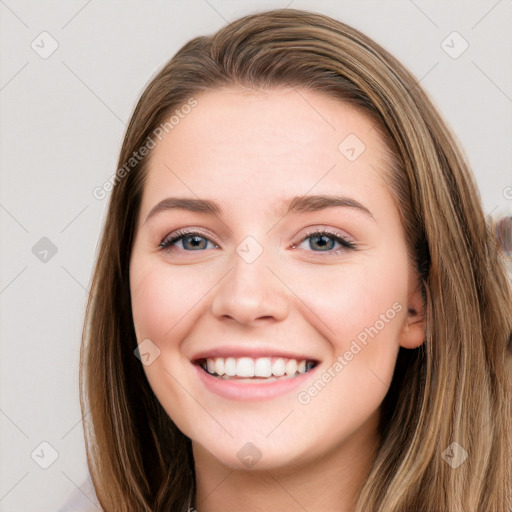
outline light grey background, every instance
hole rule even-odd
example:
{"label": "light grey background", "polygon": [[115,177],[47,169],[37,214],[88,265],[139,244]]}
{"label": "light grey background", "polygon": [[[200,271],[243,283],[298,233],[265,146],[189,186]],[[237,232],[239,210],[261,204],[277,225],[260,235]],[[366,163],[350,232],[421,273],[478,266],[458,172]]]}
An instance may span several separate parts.
{"label": "light grey background", "polygon": [[[0,70],[1,133],[0,138],[1,172],[0,216],[1,236],[0,285],[1,328],[0,381],[0,512],[55,511],[70,493],[83,484],[87,474],[78,396],[78,363],[81,329],[93,263],[108,200],[95,200],[91,191],[115,172],[122,137],[135,103],[152,76],[190,38],[216,31],[228,21],[254,11],[269,8],[303,8],[325,13],[355,26],[386,47],[417,76],[457,136],[473,165],[487,214],[512,213],[512,69],[512,0],[452,1],[245,1],[198,0],[182,1],[26,1],[0,0],[1,65]],[[40,467],[51,462],[54,449],[59,455],[47,469]],[[49,246],[46,236],[58,251],[45,253]],[[59,47],[47,57],[54,39]]]}

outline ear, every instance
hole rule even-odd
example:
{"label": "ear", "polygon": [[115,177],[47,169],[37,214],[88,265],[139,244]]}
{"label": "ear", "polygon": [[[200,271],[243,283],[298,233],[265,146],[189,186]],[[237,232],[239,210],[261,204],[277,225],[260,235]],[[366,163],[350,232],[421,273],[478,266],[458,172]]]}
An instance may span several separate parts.
{"label": "ear", "polygon": [[414,286],[408,296],[407,311],[407,315],[400,333],[399,342],[401,347],[410,349],[417,348],[422,345],[425,339],[425,315],[424,306],[421,294],[421,287],[418,281],[417,275],[410,277],[409,284]]}

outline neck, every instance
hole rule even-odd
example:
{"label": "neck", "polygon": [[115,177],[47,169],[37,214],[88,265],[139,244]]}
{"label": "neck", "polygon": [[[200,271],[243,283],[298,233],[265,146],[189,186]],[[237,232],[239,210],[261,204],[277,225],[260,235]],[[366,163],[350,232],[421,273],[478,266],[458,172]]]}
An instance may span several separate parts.
{"label": "neck", "polygon": [[234,469],[225,465],[202,447],[194,443],[194,454],[197,492],[195,503],[197,512],[224,512],[228,510],[243,510],[249,512],[270,512],[286,510],[288,512],[327,512],[353,512],[359,492],[367,477],[376,454],[377,446],[377,436],[368,437],[368,432],[359,431],[350,438],[323,455],[303,462],[304,457],[286,467],[244,470]]}

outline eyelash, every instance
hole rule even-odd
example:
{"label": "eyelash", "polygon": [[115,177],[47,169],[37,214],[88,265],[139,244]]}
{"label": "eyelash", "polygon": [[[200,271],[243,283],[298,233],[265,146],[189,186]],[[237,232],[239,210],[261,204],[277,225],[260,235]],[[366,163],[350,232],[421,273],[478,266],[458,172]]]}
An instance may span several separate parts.
{"label": "eyelash", "polygon": [[[334,232],[324,229],[319,230],[317,229],[315,230],[308,231],[299,243],[301,244],[303,242],[307,239],[316,235],[324,236],[325,235],[333,239],[334,241],[339,243],[343,248],[336,250],[333,249],[328,251],[312,251],[315,252],[330,254],[337,254],[343,250],[349,249],[356,250],[356,244],[347,240],[340,235]],[[293,248],[297,247],[298,244],[294,244]]]}
{"label": "eyelash", "polygon": [[[330,254],[336,254],[344,250],[354,250],[357,248],[355,243],[349,241],[337,234],[324,229],[322,230],[314,230],[307,233],[302,239],[299,244],[305,241],[307,239],[315,235],[325,236],[325,235],[331,238],[342,246],[342,249],[325,251],[312,251],[315,252]],[[159,245],[160,250],[170,251],[177,242],[189,236],[198,236],[207,240],[211,241],[206,235],[200,232],[196,231],[179,230],[170,238],[164,239]],[[292,248],[295,249],[299,245],[295,243]],[[188,252],[196,252],[194,251],[185,251]]]}

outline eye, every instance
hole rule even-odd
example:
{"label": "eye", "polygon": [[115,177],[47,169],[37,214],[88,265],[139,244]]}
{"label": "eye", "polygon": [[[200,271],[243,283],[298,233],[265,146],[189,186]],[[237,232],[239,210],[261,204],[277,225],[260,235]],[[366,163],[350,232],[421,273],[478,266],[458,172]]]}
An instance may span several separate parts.
{"label": "eye", "polygon": [[[159,248],[163,250],[169,251],[176,246],[188,252],[207,250],[210,242],[215,249],[219,247],[202,233],[197,231],[193,231],[179,230],[166,238],[159,244]],[[301,244],[310,239],[309,247],[315,252],[334,253],[338,253],[345,249],[356,249],[356,244],[347,240],[339,234],[331,232],[327,230],[310,231],[302,240]],[[334,244],[339,244],[342,249],[334,250]],[[295,249],[298,244],[294,244],[291,248]],[[181,243],[181,248],[177,245]]]}
{"label": "eye", "polygon": [[188,251],[189,249],[193,251],[200,251],[208,248],[207,246],[209,241],[214,247],[219,247],[212,242],[200,232],[180,230],[163,240],[159,245],[160,249],[168,251],[179,243],[181,243],[181,249]]}
{"label": "eye", "polygon": [[[314,252],[337,253],[341,252],[344,250],[356,249],[356,244],[347,240],[339,234],[331,232],[327,230],[322,230],[318,231],[314,231],[310,232],[302,239],[301,244],[309,239],[309,248],[313,249]],[[333,250],[336,243],[341,246],[341,250]],[[292,248],[297,248],[296,243]]]}

